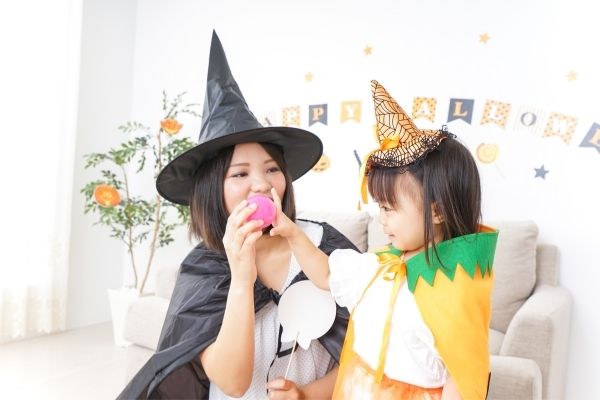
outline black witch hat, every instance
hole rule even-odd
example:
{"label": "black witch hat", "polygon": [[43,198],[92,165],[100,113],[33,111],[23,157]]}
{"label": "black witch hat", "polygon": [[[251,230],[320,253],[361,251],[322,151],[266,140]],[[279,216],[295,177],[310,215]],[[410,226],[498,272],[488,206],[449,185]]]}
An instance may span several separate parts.
{"label": "black witch hat", "polygon": [[250,142],[269,143],[280,146],[290,174],[293,180],[305,174],[319,159],[322,153],[322,143],[317,136],[307,131],[292,127],[263,127],[250,110],[231,72],[222,46],[216,32],[213,31],[210,53],[205,99],[198,145],[182,154],[167,165],[158,175],[156,184],[159,194],[167,200],[184,205],[189,205],[189,199],[193,186],[195,173],[201,167],[202,163],[217,155],[220,150],[237,144]]}

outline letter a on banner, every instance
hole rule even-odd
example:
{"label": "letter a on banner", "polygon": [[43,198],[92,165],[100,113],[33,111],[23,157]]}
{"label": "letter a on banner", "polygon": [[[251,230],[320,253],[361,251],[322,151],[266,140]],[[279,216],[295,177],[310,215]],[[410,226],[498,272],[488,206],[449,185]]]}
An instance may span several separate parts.
{"label": "letter a on banner", "polygon": [[341,122],[349,120],[353,120],[360,123],[361,117],[361,101],[345,101],[341,103]]}
{"label": "letter a on banner", "polygon": [[321,104],[319,105],[309,105],[309,126],[313,125],[314,123],[319,122],[327,126],[327,104]]}
{"label": "letter a on banner", "polygon": [[482,118],[481,125],[489,123],[493,123],[504,129],[507,121],[511,106],[510,103],[504,103],[497,101],[491,100],[487,100],[485,104]]}
{"label": "letter a on banner", "polygon": [[450,100],[447,123],[448,122],[458,119],[465,121],[467,124],[471,124],[473,113],[474,103],[474,99],[456,99],[452,98]]}
{"label": "letter a on banner", "polygon": [[567,144],[569,144],[571,140],[577,125],[577,118],[554,112],[550,116],[547,124],[542,137],[558,136]]}
{"label": "letter a on banner", "polygon": [[413,102],[413,119],[423,118],[434,122],[435,118],[436,108],[436,99],[434,98],[416,97]]}
{"label": "letter a on banner", "polygon": [[579,147],[592,147],[596,149],[600,154],[600,124],[594,122]]}

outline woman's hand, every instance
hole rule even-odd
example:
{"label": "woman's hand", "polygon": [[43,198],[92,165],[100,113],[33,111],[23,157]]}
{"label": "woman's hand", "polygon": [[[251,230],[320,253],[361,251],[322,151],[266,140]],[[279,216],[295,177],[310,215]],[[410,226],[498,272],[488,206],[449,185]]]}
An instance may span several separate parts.
{"label": "woman's hand", "polygon": [[260,220],[247,221],[248,216],[256,210],[256,204],[248,204],[245,199],[233,209],[227,221],[225,233],[223,239],[223,244],[230,266],[232,278],[232,283],[235,282],[243,284],[254,284],[257,278],[257,272],[255,258],[255,243],[262,235],[262,231],[260,228],[263,222]]}
{"label": "woman's hand", "polygon": [[291,220],[285,214],[282,210],[281,200],[278,195],[274,187],[271,192],[276,209],[276,219],[272,222],[273,227],[270,232],[271,236],[279,235],[285,238],[289,238],[297,234],[300,230],[298,226]]}
{"label": "woman's hand", "polygon": [[282,400],[287,399],[294,400],[301,399],[305,398],[304,394],[293,381],[287,380],[283,378],[277,378],[267,383],[267,388],[269,392],[268,397],[270,399]]}

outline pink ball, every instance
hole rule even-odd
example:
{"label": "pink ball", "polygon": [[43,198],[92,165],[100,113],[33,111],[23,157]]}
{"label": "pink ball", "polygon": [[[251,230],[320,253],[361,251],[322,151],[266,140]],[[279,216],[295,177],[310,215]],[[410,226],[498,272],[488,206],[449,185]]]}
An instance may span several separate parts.
{"label": "pink ball", "polygon": [[256,204],[257,208],[248,218],[248,220],[263,220],[263,224],[260,229],[267,227],[271,225],[276,216],[276,209],[275,205],[273,201],[270,197],[263,195],[255,195],[248,198],[248,204]]}

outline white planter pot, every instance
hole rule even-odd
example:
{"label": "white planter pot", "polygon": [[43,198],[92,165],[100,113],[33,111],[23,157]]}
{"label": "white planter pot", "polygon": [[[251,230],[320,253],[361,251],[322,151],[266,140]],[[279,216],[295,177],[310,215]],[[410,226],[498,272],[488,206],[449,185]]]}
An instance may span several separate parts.
{"label": "white planter pot", "polygon": [[121,288],[119,289],[108,289],[108,296],[110,305],[112,320],[114,341],[117,346],[126,347],[132,344],[124,339],[124,335],[125,319],[129,308],[132,302],[140,296],[137,290],[133,288]]}

